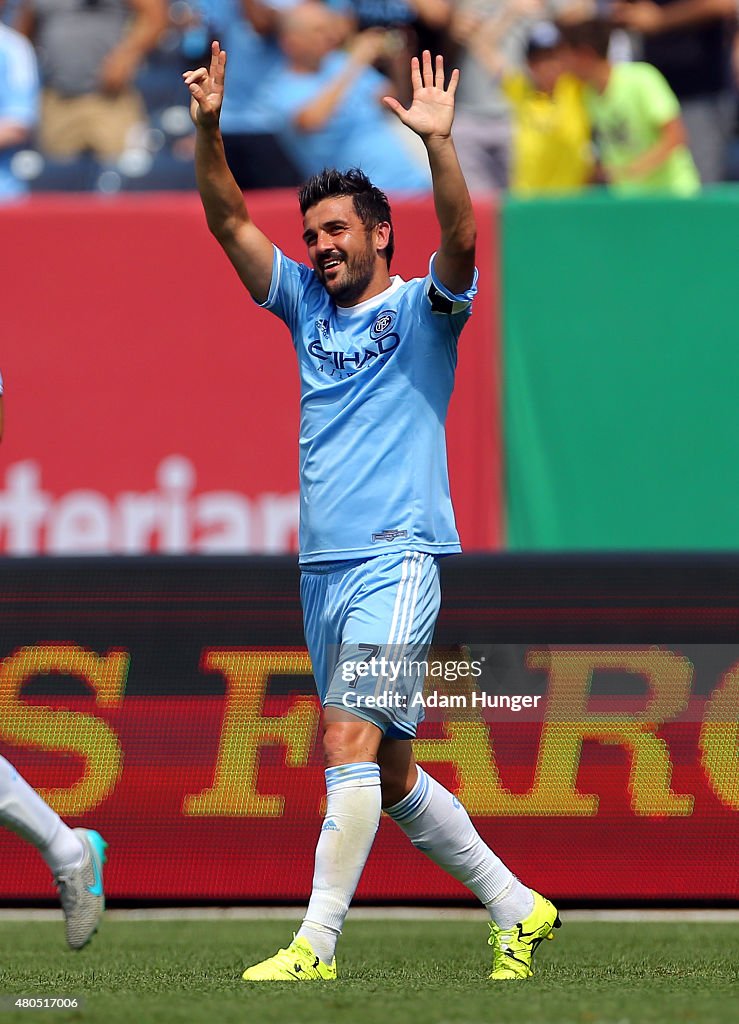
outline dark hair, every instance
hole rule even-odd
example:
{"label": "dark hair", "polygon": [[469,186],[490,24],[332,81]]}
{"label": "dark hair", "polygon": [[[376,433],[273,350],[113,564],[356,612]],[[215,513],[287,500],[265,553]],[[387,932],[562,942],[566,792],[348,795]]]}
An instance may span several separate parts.
{"label": "dark hair", "polygon": [[590,19],[563,27],[562,32],[566,43],[570,48],[578,50],[588,49],[594,51],[596,55],[602,59],[607,59],[612,28],[611,23],[603,19]]}
{"label": "dark hair", "polygon": [[365,227],[372,228],[385,221],[390,224],[389,240],[384,253],[389,268],[394,252],[394,235],[390,205],[385,193],[371,183],[368,177],[359,168],[352,168],[344,172],[334,169],[326,169],[315,175],[300,188],[298,195],[300,209],[302,214],[326,198],[345,196],[352,196],[355,212]]}
{"label": "dark hair", "polygon": [[562,36],[560,30],[551,22],[541,22],[535,24],[530,31],[526,44],[525,56],[528,61],[533,62],[542,57],[547,57],[557,52],[562,47]]}

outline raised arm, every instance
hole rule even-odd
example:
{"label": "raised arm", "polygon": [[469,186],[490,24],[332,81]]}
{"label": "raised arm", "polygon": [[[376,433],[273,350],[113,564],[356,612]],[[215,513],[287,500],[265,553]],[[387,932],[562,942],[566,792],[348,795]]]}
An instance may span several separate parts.
{"label": "raised arm", "polygon": [[681,0],[663,7],[649,0],[638,0],[632,4],[620,1],[615,4],[612,13],[614,21],[628,29],[650,35],[696,26],[708,21],[719,19],[736,19],[736,0]]}
{"label": "raised arm", "polygon": [[543,0],[507,0],[488,16],[484,16],[464,7],[456,10],[451,23],[451,32],[453,40],[468,50],[493,79],[497,79],[513,70],[503,48],[504,37],[522,20],[544,19],[545,11]]}
{"label": "raised arm", "polygon": [[243,196],[227,164],[219,124],[224,90],[226,55],[215,40],[212,45],[210,67],[185,72],[183,77],[191,95],[191,116],[197,129],[195,159],[196,178],[209,228],[223,248],[244,284],[256,301],[265,302],[269,294],[273,262],[273,245],[250,218]]}
{"label": "raised arm", "polygon": [[127,30],[121,40],[105,57],[100,68],[100,84],[103,90],[111,94],[117,94],[129,86],[134,79],[139,67],[146,56],[156,45],[167,26],[167,10],[163,0],[128,0],[132,15]]}
{"label": "raised arm", "polygon": [[452,13],[451,5],[448,0],[409,0],[409,4],[415,11],[421,21],[429,28],[443,30],[449,25]]}
{"label": "raised arm", "polygon": [[272,35],[277,30],[280,14],[276,9],[258,0],[241,0],[241,9],[244,16],[258,35]]}
{"label": "raised arm", "polygon": [[37,19],[30,0],[22,0],[17,10],[15,18],[14,26],[17,31],[26,36],[29,40],[33,41],[37,30]]}
{"label": "raised arm", "polygon": [[617,182],[623,180],[639,180],[646,177],[656,171],[669,157],[677,147],[687,145],[687,136],[682,119],[677,117],[662,125],[657,141],[649,148],[627,166],[618,169],[611,174],[611,180]]}
{"label": "raised arm", "polygon": [[451,135],[454,112],[454,98],[459,78],[458,69],[453,71],[445,89],[443,57],[437,56],[434,70],[430,51],[424,51],[421,65],[415,56],[411,62],[413,94],[411,107],[407,110],[393,97],[385,96],[383,102],[404,124],[421,137],[427,150],[432,177],[435,208],[441,231],[441,243],[435,259],[435,272],[442,284],[453,294],[460,294],[472,286],[474,275],[476,230],[473,208]]}
{"label": "raised arm", "polygon": [[356,35],[348,48],[348,60],[335,77],[313,98],[294,115],[293,122],[296,128],[304,133],[320,130],[332,116],[347,90],[357,78],[382,55],[386,44],[386,34],[382,29],[370,28]]}

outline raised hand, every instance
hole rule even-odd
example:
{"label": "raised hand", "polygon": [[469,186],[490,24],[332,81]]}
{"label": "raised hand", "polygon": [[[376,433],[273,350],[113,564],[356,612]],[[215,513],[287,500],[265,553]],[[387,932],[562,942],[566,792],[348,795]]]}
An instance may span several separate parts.
{"label": "raised hand", "polygon": [[387,43],[387,31],[377,28],[370,28],[358,33],[351,42],[348,48],[350,59],[357,65],[363,67],[369,66],[379,59],[385,51]]}
{"label": "raised hand", "polygon": [[99,74],[99,80],[102,90],[109,95],[119,95],[131,82],[135,76],[138,64],[138,58],[130,51],[120,48],[109,52],[100,65]]}
{"label": "raised hand", "polygon": [[511,0],[512,13],[521,19],[526,18],[534,19],[539,18],[544,18],[545,12],[545,5],[543,0]]}
{"label": "raised hand", "polygon": [[413,92],[411,107],[407,110],[394,98],[389,96],[383,97],[383,103],[408,127],[425,140],[432,138],[446,138],[450,136],[454,113],[454,98],[460,74],[457,69],[452,72],[447,89],[444,85],[444,67],[442,55],[436,57],[434,69],[430,52],[426,49],[422,56],[422,67],[417,57],[411,59],[411,77]]}
{"label": "raised hand", "polygon": [[211,51],[210,69],[201,68],[183,73],[184,82],[188,87],[191,95],[190,112],[194,124],[205,126],[218,124],[223,99],[226,61],[226,52],[221,49],[218,41],[213,41]]}
{"label": "raised hand", "polygon": [[454,14],[450,28],[450,32],[453,40],[460,45],[467,45],[472,37],[481,30],[484,24],[484,19],[480,14],[472,11],[463,9]]}
{"label": "raised hand", "polygon": [[662,8],[651,0],[639,0],[633,3],[618,2],[614,5],[612,13],[615,23],[628,29],[648,35],[657,33],[663,28],[665,15]]}

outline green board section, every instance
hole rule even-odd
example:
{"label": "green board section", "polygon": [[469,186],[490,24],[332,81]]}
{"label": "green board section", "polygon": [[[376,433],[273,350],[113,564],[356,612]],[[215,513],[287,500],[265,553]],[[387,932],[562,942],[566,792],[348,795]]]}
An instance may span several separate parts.
{"label": "green board section", "polygon": [[727,187],[692,200],[614,200],[603,194],[561,201],[509,202],[503,210],[503,359],[508,547],[516,550],[659,549],[739,549],[739,191]]}

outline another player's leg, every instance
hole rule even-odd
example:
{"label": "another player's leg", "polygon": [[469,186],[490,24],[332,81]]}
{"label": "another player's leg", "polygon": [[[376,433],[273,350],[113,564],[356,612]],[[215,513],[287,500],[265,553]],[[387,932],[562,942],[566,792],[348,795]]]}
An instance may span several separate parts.
{"label": "another player's leg", "polygon": [[554,929],[560,926],[558,912],[552,903],[520,882],[481,838],[460,801],[415,763],[410,742],[404,740],[384,739],[378,754],[381,772],[384,811],[392,817],[418,849],[472,891],[487,908],[491,919],[489,943],[493,948],[492,980],[524,979],[532,976],[531,958],[542,940],[554,937]]}
{"label": "another player's leg", "polygon": [[97,929],[104,909],[103,873],[106,844],[97,832],[80,828],[71,830],[59,816],[19,774],[7,760],[0,755],[0,824],[15,832],[35,846],[51,870],[57,886],[65,917],[67,941],[71,948],[80,949],[90,940]]}

